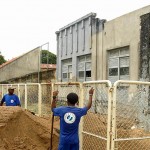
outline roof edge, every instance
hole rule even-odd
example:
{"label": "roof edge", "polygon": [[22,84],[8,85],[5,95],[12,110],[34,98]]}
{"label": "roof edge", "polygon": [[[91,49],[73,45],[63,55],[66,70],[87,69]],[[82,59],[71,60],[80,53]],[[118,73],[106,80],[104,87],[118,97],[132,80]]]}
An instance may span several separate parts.
{"label": "roof edge", "polygon": [[92,12],[80,18],[75,21],[74,21],[71,23],[59,29],[59,31],[54,32],[57,34],[63,30],[66,30],[64,29],[68,28],[73,25],[79,22],[80,22],[85,19],[89,17],[96,17],[97,14]]}

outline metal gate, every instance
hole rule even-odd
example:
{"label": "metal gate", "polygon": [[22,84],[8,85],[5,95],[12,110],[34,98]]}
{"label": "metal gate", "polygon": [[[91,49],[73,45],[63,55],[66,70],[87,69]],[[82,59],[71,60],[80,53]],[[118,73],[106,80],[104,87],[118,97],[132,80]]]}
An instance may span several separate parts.
{"label": "metal gate", "polygon": [[81,104],[86,104],[89,98],[88,90],[92,87],[96,90],[94,92],[93,99],[92,108],[89,110],[87,115],[83,117],[82,123],[82,127],[81,131],[82,135],[82,145],[81,149],[86,150],[92,150],[90,149],[97,150],[109,150],[110,148],[110,144],[111,116],[111,85],[110,81],[105,80],[107,81],[98,81],[84,82],[83,85],[82,90],[83,88],[83,103]]}
{"label": "metal gate", "polygon": [[114,83],[113,99],[112,120],[112,133],[111,146],[111,150],[149,150],[150,148],[150,82],[130,81],[118,81]]}
{"label": "metal gate", "polygon": [[112,98],[111,93],[111,85],[110,81],[94,81],[92,82],[84,82],[83,84],[79,83],[56,83],[52,86],[53,91],[58,89],[59,93],[58,96],[57,107],[66,105],[66,99],[67,95],[71,92],[75,92],[79,97],[79,107],[84,107],[87,102],[89,98],[89,90],[92,86],[95,89],[93,97],[93,102],[92,107],[86,116],[85,116],[81,119],[79,132],[80,140],[80,149],[87,150],[92,150],[90,149],[96,150],[100,150],[98,149],[104,150],[108,150],[110,149],[110,145],[111,115],[111,102]]}
{"label": "metal gate", "polygon": [[[89,96],[89,89],[92,87],[96,90],[94,91],[92,107],[88,112],[81,120],[79,131],[80,143],[80,149],[87,150],[145,150],[149,150],[150,144],[150,82],[130,81],[118,81],[113,84],[113,85],[108,80],[94,81],[79,83],[65,83],[43,84],[34,83],[24,84],[13,84],[16,88],[15,92],[19,97],[23,108],[28,109],[34,112],[39,115],[51,115],[51,108],[50,110],[52,93],[55,89],[59,91],[57,106],[66,105],[66,97],[70,92],[74,92],[78,94],[79,98],[79,107],[84,107],[88,100]],[[0,86],[0,98],[7,93],[8,87],[10,85],[2,84]]]}

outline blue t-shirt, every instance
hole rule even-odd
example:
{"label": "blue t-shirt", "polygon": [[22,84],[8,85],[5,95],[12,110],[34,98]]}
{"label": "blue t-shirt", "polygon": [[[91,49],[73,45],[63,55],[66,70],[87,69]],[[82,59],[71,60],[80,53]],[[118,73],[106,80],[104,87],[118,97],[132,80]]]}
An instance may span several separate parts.
{"label": "blue t-shirt", "polygon": [[67,107],[62,107],[54,108],[53,110],[54,116],[59,116],[60,118],[60,144],[74,144],[79,143],[78,130],[80,119],[83,115],[86,115],[87,111],[87,107],[81,108],[73,107],[69,107],[69,106]]}
{"label": "blue t-shirt", "polygon": [[7,106],[19,106],[20,104],[20,103],[19,99],[17,95],[13,94],[11,95],[8,94],[4,95],[4,97],[2,99],[3,104],[5,101],[6,105]]}

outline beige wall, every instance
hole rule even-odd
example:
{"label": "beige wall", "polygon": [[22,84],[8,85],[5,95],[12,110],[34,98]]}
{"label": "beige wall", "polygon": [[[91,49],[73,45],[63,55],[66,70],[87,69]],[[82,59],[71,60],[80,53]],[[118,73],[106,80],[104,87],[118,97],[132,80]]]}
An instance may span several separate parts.
{"label": "beige wall", "polygon": [[[17,78],[9,80],[7,82],[12,84],[19,83],[38,83],[38,73],[34,73],[32,74],[31,74]],[[46,71],[40,72],[40,83],[55,82],[56,82],[56,70],[50,70]]]}
{"label": "beige wall", "polygon": [[138,80],[139,60],[139,54],[140,34],[140,16],[150,12],[150,5],[146,7],[145,7],[130,13],[117,18],[113,20],[109,21],[104,24],[104,31],[97,34],[98,39],[97,46],[97,80],[106,79],[108,79],[107,70],[107,51],[113,49],[126,46],[129,46],[130,56],[130,80]]}
{"label": "beige wall", "polygon": [[36,72],[40,71],[39,70],[39,66],[40,68],[39,63],[40,65],[39,59],[40,51],[40,47],[38,47],[17,58],[15,60],[0,68],[0,82],[6,81],[11,79],[20,77],[21,76],[25,76],[26,74],[30,74]]}

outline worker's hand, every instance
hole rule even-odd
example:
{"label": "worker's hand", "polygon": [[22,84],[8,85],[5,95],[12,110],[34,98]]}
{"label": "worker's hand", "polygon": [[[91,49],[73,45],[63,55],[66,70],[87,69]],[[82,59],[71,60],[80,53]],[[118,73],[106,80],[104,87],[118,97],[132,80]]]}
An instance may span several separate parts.
{"label": "worker's hand", "polygon": [[53,94],[53,96],[57,96],[59,92],[60,91],[54,91]]}
{"label": "worker's hand", "polygon": [[92,96],[94,92],[94,88],[92,87],[89,91],[89,95]]}

